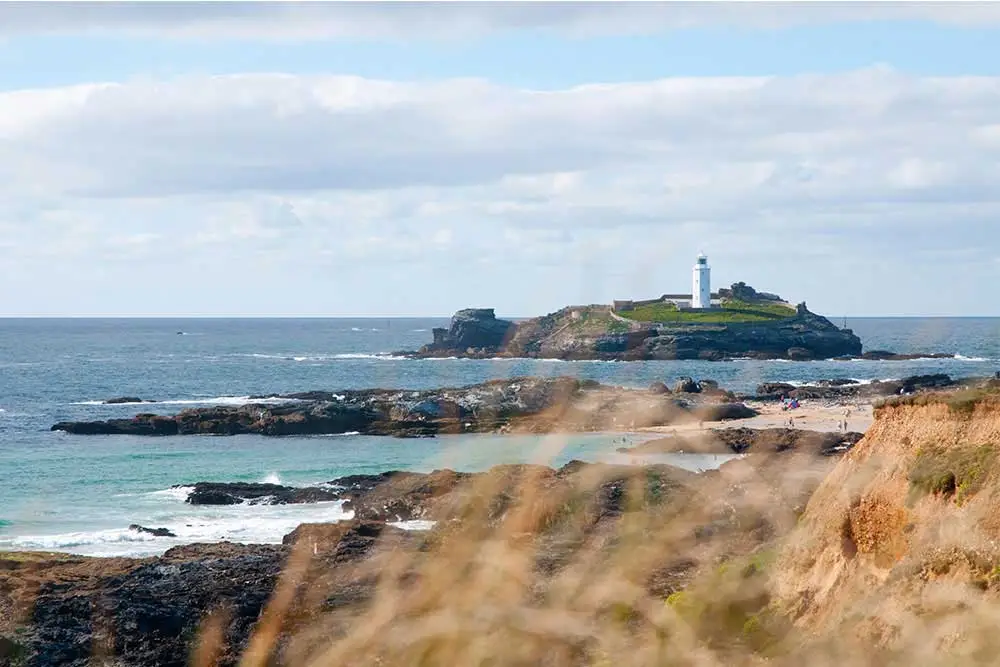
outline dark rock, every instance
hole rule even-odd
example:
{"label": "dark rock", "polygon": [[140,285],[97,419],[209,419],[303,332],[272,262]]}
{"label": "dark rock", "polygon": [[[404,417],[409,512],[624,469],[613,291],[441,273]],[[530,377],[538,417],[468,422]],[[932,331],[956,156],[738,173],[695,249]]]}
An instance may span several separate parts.
{"label": "dark rock", "polygon": [[460,483],[470,478],[470,474],[446,470],[437,470],[429,474],[396,472],[382,481],[372,479],[359,482],[344,505],[344,509],[354,511],[355,519],[366,521],[405,521],[427,518],[436,518],[435,511],[440,498],[454,491]]}
{"label": "dark rock", "polygon": [[847,378],[834,378],[836,379],[820,380],[815,383],[819,386],[830,386],[835,387],[861,384],[856,380]]}
{"label": "dark rock", "polygon": [[956,384],[952,378],[946,374],[929,374],[925,375],[911,376],[902,380],[900,388],[900,393],[908,394],[919,391],[943,388],[952,386]]}
{"label": "dark rock", "polygon": [[674,393],[701,393],[701,386],[690,377],[681,377],[675,384],[673,388]]}
{"label": "dark rock", "polygon": [[635,454],[652,454],[678,452],[758,454],[777,453],[792,451],[825,457],[839,455],[849,450],[864,436],[856,432],[841,433],[782,428],[754,429],[742,427],[740,428],[712,429],[708,434],[689,437],[674,437],[651,440],[632,448],[625,448],[622,453]]}
{"label": "dark rock", "polygon": [[704,404],[693,409],[693,413],[701,420],[708,421],[719,421],[750,418],[755,416],[760,413],[742,403],[736,402],[726,403]]}
{"label": "dark rock", "polygon": [[781,396],[800,399],[823,399],[874,398],[958,386],[960,383],[944,373],[908,377],[901,380],[877,381],[869,383],[862,383],[848,379],[821,380],[812,385],[796,386],[780,383],[763,383],[757,387],[757,399],[776,399]]}
{"label": "dark rock", "polygon": [[759,385],[756,389],[757,394],[761,396],[776,395],[783,395],[787,396],[790,392],[796,389],[794,385],[776,382],[769,382]]}
{"label": "dark rock", "polygon": [[130,404],[135,403],[154,402],[152,401],[144,401],[143,399],[136,397],[132,397],[124,396],[122,397],[118,397],[105,400],[103,403],[108,405],[117,404]]}
{"label": "dark rock", "polygon": [[795,361],[806,361],[814,359],[813,353],[809,349],[802,347],[790,347],[786,352],[786,358]]}
{"label": "dark rock", "polygon": [[651,384],[649,390],[651,393],[660,395],[672,393],[670,389],[665,383],[657,381]]}
{"label": "dark rock", "polygon": [[272,505],[285,504],[299,504],[338,500],[342,497],[336,491],[312,487],[299,488],[274,484],[258,483],[197,482],[185,501],[194,505],[231,505],[243,503]]}
{"label": "dark rock", "polygon": [[177,435],[179,431],[179,426],[175,418],[148,414],[141,414],[129,419],[116,419],[94,422],[61,422],[51,427],[51,431],[63,431],[73,434],[90,435],[95,434],[163,436],[170,435]]}
{"label": "dark rock", "polygon": [[158,537],[177,537],[175,533],[165,528],[150,528],[135,524],[131,524],[128,529],[141,533],[149,534]]}
{"label": "dark rock", "polygon": [[861,353],[860,358],[866,360],[889,361],[899,361],[925,359],[948,358],[954,358],[955,354],[945,353],[898,353],[882,350],[872,350]]}
{"label": "dark rock", "polygon": [[453,316],[448,329],[438,328],[433,329],[434,341],[424,349],[428,351],[443,350],[459,350],[469,354],[468,349],[480,349],[479,354],[502,347],[514,326],[513,322],[497,319],[493,308],[462,309]]}
{"label": "dark rock", "polygon": [[405,390],[355,390],[340,392],[309,392],[287,395],[288,403],[262,405],[222,406],[188,409],[172,416],[140,414],[133,418],[88,422],[60,422],[51,428],[76,434],[181,435],[218,435],[259,434],[273,436],[354,433],[403,437],[422,437],[445,433],[493,431],[512,420],[527,418],[559,405],[571,402],[594,383],[566,377],[546,378],[519,377],[462,387],[415,391]]}

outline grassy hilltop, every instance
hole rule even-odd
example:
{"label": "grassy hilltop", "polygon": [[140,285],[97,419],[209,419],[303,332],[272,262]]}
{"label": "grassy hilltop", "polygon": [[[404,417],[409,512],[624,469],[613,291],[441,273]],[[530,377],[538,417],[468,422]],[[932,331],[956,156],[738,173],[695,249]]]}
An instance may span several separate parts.
{"label": "grassy hilltop", "polygon": [[723,299],[720,310],[710,311],[681,311],[672,302],[641,305],[625,310],[620,310],[616,313],[624,318],[638,322],[667,323],[728,323],[781,320],[796,316],[795,308],[782,302],[764,301],[746,301],[730,299]]}

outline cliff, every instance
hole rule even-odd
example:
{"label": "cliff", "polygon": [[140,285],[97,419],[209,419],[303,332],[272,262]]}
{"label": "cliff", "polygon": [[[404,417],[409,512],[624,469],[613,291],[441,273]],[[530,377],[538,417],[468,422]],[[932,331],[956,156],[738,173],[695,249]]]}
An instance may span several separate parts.
{"label": "cliff", "polygon": [[826,318],[811,312],[803,304],[783,316],[764,311],[766,317],[735,309],[704,313],[682,314],[678,321],[655,322],[623,317],[607,306],[597,305],[569,307],[547,315],[518,322],[497,319],[492,309],[461,310],[454,316],[448,329],[434,329],[434,341],[419,350],[397,354],[415,357],[517,357],[580,360],[665,360],[688,359],[721,360],[742,357],[805,360],[861,355],[862,343],[852,331],[838,328]]}
{"label": "cliff", "polygon": [[1000,518],[995,511],[1000,497],[1000,397],[995,387],[891,400],[877,409],[874,425],[816,490],[795,530],[789,536],[773,569],[776,606],[806,632],[839,638],[844,648],[854,642],[858,651],[873,650],[918,664],[942,651],[971,657],[965,664],[982,664],[974,656],[996,655],[995,631],[987,630],[995,621],[995,604],[1000,594]]}

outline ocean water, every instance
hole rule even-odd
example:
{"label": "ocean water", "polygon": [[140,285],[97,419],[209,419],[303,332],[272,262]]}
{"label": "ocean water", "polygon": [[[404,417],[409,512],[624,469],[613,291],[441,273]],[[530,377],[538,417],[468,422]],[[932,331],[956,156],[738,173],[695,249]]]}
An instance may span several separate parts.
{"label": "ocean water", "polygon": [[[847,321],[870,350],[954,352],[958,359],[893,362],[573,362],[518,360],[403,360],[386,357],[386,352],[416,348],[430,339],[430,328],[448,324],[446,319],[193,319],[189,320],[9,319],[0,322],[0,549],[48,549],[95,555],[152,554],[183,542],[225,540],[274,543],[301,522],[335,520],[349,516],[338,503],[298,506],[193,507],[184,503],[185,491],[171,487],[202,481],[262,481],[316,485],[346,474],[394,469],[430,470],[444,466],[474,472],[498,463],[535,461],[559,465],[571,459],[615,460],[621,434],[585,434],[536,437],[476,435],[413,440],[344,435],[275,439],[254,436],[153,438],[74,436],[47,430],[56,421],[130,416],[140,410],[171,412],[191,406],[244,402],[249,395],[307,390],[376,387],[423,388],[460,385],[520,375],[570,375],[625,386],[647,386],[656,379],[671,382],[680,376],[715,379],[727,388],[749,392],[762,381],[805,382],[842,376],[862,380],[897,378],[919,373],[944,372],[954,376],[987,375],[1000,369],[1000,318],[856,319]],[[126,530],[130,523],[171,528],[179,538],[154,538]],[[103,399],[126,395],[161,401],[156,406],[102,406]],[[682,455],[672,461],[695,470],[719,464],[721,460]]]}

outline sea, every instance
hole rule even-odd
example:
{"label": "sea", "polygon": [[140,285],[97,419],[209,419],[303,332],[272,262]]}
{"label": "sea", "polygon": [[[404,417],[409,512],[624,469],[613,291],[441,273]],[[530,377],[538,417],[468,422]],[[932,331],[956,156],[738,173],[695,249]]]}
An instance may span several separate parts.
{"label": "sea", "polygon": [[[469,435],[414,439],[344,435],[320,437],[192,436],[145,438],[126,436],[76,436],[48,430],[57,421],[128,417],[139,411],[171,413],[188,407],[247,403],[249,395],[356,388],[425,388],[457,386],[516,376],[574,376],[627,387],[645,387],[656,381],[672,382],[683,376],[715,380],[728,389],[750,392],[762,381],[806,382],[843,377],[866,381],[940,372],[957,377],[991,375],[1000,369],[1000,318],[854,318],[847,322],[868,348],[904,352],[950,352],[957,358],[904,361],[736,361],[574,362],[535,360],[402,359],[389,356],[392,351],[415,349],[430,340],[432,327],[447,326],[448,319],[204,319],[0,319],[0,550],[49,550],[96,556],[147,556],[184,543],[222,541],[274,543],[301,523],[350,518],[339,502],[310,505],[201,507],[185,504],[188,486],[198,481],[253,481],[300,485],[323,484],[343,475],[395,469],[429,471],[441,467],[475,472],[500,463],[535,462],[558,466],[570,460],[617,461],[621,444],[641,441],[641,434],[597,433],[546,436]],[[695,471],[715,467],[728,457],[680,454],[669,462]],[[130,523],[172,530],[176,538],[155,537],[129,530]],[[158,401],[152,405],[104,405],[103,401],[123,395]]]}

